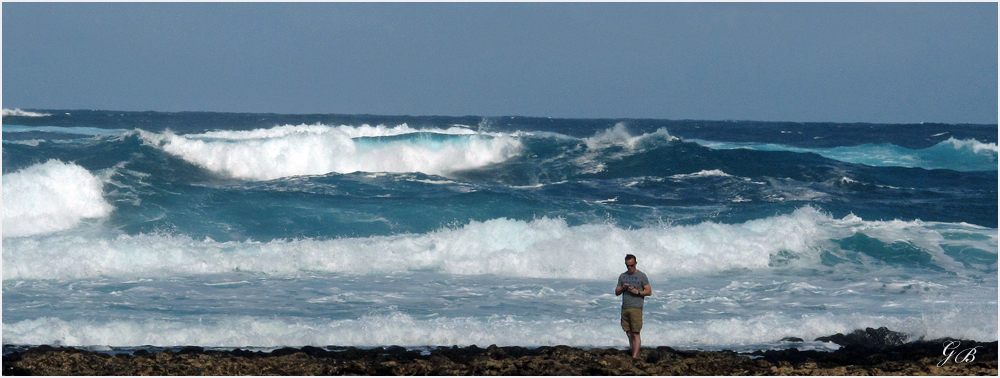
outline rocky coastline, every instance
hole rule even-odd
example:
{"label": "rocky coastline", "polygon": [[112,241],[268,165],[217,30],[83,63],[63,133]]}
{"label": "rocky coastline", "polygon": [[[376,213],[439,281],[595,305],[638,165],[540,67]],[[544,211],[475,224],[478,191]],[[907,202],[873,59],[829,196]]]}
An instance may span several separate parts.
{"label": "rocky coastline", "polygon": [[845,335],[839,334],[816,339],[837,343],[843,347],[833,352],[805,351],[790,349],[739,354],[731,351],[685,351],[667,347],[643,348],[640,359],[633,359],[626,351],[619,349],[586,349],[564,346],[530,348],[518,347],[439,347],[426,353],[399,347],[365,349],[350,347],[325,347],[281,348],[268,353],[243,350],[219,351],[196,347],[150,352],[143,350],[114,355],[68,347],[37,346],[3,356],[3,375],[219,375],[232,376],[265,375],[301,376],[310,375],[581,375],[975,375],[998,376],[997,343],[950,339],[906,341],[906,335],[885,329],[868,328]]}

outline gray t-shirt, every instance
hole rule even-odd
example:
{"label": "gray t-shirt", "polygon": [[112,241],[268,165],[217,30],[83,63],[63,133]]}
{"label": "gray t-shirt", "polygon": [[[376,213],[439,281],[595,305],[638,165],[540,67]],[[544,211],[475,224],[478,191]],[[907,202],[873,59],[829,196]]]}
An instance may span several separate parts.
{"label": "gray t-shirt", "polygon": [[[649,283],[647,276],[642,272],[637,270],[635,274],[629,274],[625,272],[620,275],[618,281],[618,286],[620,286],[624,283],[626,283],[641,290]],[[635,295],[627,291],[622,294],[623,298],[622,308],[643,308],[644,301],[644,297],[640,295]]]}

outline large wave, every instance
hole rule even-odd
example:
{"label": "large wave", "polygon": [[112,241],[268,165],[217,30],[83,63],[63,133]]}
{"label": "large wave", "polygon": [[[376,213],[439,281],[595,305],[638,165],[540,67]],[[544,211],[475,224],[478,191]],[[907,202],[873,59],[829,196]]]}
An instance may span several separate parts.
{"label": "large wave", "polygon": [[103,181],[81,166],[56,160],[51,160],[45,163],[34,165],[16,172],[3,175],[2,197],[3,201],[3,223],[2,230],[4,238],[43,234],[73,228],[85,218],[101,218],[109,215],[114,208],[103,198]]}
{"label": "large wave", "polygon": [[521,153],[521,142],[513,135],[491,135],[476,133],[464,128],[454,127],[448,129],[416,130],[403,125],[394,128],[365,126],[355,127],[346,126],[300,125],[248,131],[219,131],[200,134],[178,135],[171,132],[155,133],[140,131],[140,137],[147,143],[190,162],[222,175],[243,180],[264,180],[303,175],[320,175],[330,173],[373,172],[390,172],[394,173],[417,172],[446,176],[451,172],[475,168],[504,161]]}
{"label": "large wave", "polygon": [[766,269],[779,260],[792,260],[815,267],[825,260],[857,261],[856,253],[871,253],[868,260],[919,265],[960,273],[996,269],[997,230],[962,224],[894,221],[865,221],[851,214],[839,220],[808,206],[790,213],[738,224],[703,223],[689,226],[660,225],[637,229],[625,229],[609,224],[568,225],[563,219],[542,218],[531,221],[496,219],[426,233],[356,238],[217,242],[210,239],[196,240],[182,235],[146,234],[105,237],[70,232],[29,238],[4,238],[3,279],[68,279],[101,276],[154,277],[247,271],[274,274],[293,274],[304,271],[337,272],[347,274],[378,274],[426,271],[465,275],[488,274],[509,277],[537,277],[598,279],[619,274],[620,266],[607,264],[630,252],[641,257],[645,273],[652,275],[687,276],[737,269]]}

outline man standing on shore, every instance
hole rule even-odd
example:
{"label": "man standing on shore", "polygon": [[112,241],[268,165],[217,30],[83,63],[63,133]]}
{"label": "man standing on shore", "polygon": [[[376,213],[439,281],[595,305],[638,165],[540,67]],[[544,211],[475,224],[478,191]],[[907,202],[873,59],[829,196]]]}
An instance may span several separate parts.
{"label": "man standing on shore", "polygon": [[641,345],[640,333],[642,326],[642,310],[645,296],[651,295],[651,289],[648,279],[645,274],[636,268],[637,261],[635,255],[629,254],[624,258],[627,270],[619,276],[618,284],[615,290],[616,296],[624,294],[623,298],[621,316],[621,325],[628,338],[633,358],[638,358]]}

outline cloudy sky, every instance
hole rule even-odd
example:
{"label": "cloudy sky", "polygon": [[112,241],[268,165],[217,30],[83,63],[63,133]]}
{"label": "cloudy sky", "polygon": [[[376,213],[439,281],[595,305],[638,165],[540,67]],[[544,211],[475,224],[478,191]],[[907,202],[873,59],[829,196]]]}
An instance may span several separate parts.
{"label": "cloudy sky", "polygon": [[3,108],[376,114],[387,115],[514,115],[571,118],[640,118],[777,121],[998,123],[997,3],[766,3],[431,3],[211,3],[2,3]]}

